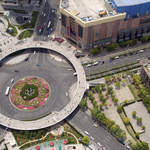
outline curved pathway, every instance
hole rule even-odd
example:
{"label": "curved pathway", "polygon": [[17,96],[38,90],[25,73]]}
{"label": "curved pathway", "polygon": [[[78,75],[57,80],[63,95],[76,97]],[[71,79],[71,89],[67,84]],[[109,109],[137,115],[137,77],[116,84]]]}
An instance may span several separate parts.
{"label": "curved pathway", "polygon": [[77,80],[76,91],[75,89],[72,97],[70,101],[61,111],[53,113],[47,116],[37,120],[29,121],[24,121],[12,119],[7,117],[2,114],[0,114],[0,124],[4,126],[6,126],[10,128],[22,130],[34,130],[48,127],[49,126],[55,125],[57,123],[63,120],[74,111],[79,104],[83,96],[86,89],[86,78],[84,70],[80,62],[79,61],[70,50],[70,49],[58,44],[58,43],[52,41],[48,42],[40,42],[32,41],[32,39],[29,39],[19,44],[9,47],[3,51],[0,60],[1,60],[10,54],[14,52],[19,51],[23,49],[34,48],[45,48],[53,50],[56,52],[57,52],[67,58],[73,66],[77,73]]}
{"label": "curved pathway", "polygon": [[[50,133],[51,132],[47,132],[44,137],[40,138],[41,139],[37,139],[30,141],[29,141],[25,143],[18,147],[20,148],[26,145],[27,144],[39,141],[40,140],[42,140],[46,138]],[[72,136],[76,139],[77,144],[79,144],[79,142],[77,138],[74,134],[70,132],[66,132],[66,133],[71,135]]]}

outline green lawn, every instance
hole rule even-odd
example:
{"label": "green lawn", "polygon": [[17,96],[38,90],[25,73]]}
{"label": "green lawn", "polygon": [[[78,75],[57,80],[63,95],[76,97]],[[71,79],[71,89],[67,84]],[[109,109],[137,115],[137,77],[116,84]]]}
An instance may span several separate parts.
{"label": "green lawn", "polygon": [[32,36],[33,34],[33,30],[26,30],[22,32],[18,37],[19,40],[21,40]]}
{"label": "green lawn", "polygon": [[18,27],[19,30],[21,30],[29,28],[34,28],[38,17],[39,12],[35,11],[32,13],[32,17],[31,22],[28,22],[23,24],[19,26]]}
{"label": "green lawn", "polygon": [[[15,37],[18,33],[16,27],[10,23],[8,19],[7,18],[8,24],[8,28],[7,28],[6,32]],[[8,29],[11,28],[12,28],[12,32],[11,33]]]}

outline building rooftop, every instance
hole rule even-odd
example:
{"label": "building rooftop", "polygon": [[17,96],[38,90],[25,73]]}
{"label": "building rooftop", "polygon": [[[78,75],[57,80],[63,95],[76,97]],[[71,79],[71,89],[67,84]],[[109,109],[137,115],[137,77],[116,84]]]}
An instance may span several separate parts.
{"label": "building rooftop", "polygon": [[[71,13],[72,14],[80,18],[84,21],[89,21],[98,19],[102,17],[109,16],[113,16],[117,13],[116,12],[112,7],[111,4],[112,3],[105,0],[80,0],[80,3],[79,0],[62,0],[61,7],[65,9]],[[100,11],[103,14],[101,15],[100,16]]]}
{"label": "building rooftop", "polygon": [[145,3],[149,3],[150,1],[150,0],[113,0],[119,8],[119,6],[130,6],[137,5]]}

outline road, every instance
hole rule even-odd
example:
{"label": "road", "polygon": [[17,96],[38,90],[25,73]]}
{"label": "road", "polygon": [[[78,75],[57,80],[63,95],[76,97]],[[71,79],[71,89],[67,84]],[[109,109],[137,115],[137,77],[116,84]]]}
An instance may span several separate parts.
{"label": "road", "polygon": [[40,14],[38,22],[35,29],[35,40],[44,40],[44,41],[48,40],[48,35],[50,35],[55,29],[57,21],[57,17],[56,12],[57,14],[57,9],[59,1],[60,0],[55,0],[55,1],[53,0],[53,4],[50,0],[44,0],[43,2],[43,6],[41,11]]}
{"label": "road", "polygon": [[110,59],[103,60],[106,62],[104,64],[100,63],[98,65],[89,67],[84,66],[85,72],[87,74],[91,74],[95,72],[97,72],[101,70],[103,70],[107,68],[107,69],[110,68],[110,69],[116,66],[117,65],[124,65],[126,63],[133,63],[139,61],[138,59],[141,59],[139,60],[150,57],[150,50],[148,49],[146,50],[145,51],[141,53],[137,53],[132,55],[124,56],[120,56],[119,59],[118,59],[111,61],[110,60]]}
{"label": "road", "polygon": [[87,113],[80,110],[76,110],[78,111],[74,111],[76,112],[72,114],[73,115],[69,117],[68,120],[71,123],[76,127],[81,130],[82,130],[82,132],[86,131],[90,134],[87,136],[91,137],[91,135],[94,139],[95,144],[96,143],[98,142],[106,148],[106,150],[126,150],[126,147],[116,140],[116,138],[114,137],[107,131],[102,127],[101,126],[95,127],[93,126],[94,122],[89,114],[87,114]]}
{"label": "road", "polygon": [[[0,104],[0,112],[5,115],[14,119],[23,120],[30,120],[38,118],[50,113],[56,111],[56,112],[62,110],[70,101],[69,97],[66,94],[73,83],[76,82],[76,78],[73,76],[73,72],[67,69],[72,67],[67,63],[63,63],[50,58],[50,54],[43,52],[38,51],[36,54],[32,53],[30,55],[29,59],[26,61],[18,64],[10,65],[5,65],[5,61],[2,67],[0,69],[0,95],[1,99]],[[7,86],[12,86],[10,82],[10,81],[13,77],[16,81],[26,76],[38,76],[45,79],[49,84],[50,86],[50,97],[46,104],[37,109],[36,109],[32,111],[23,111],[15,108],[11,103],[8,96],[5,96],[5,91]],[[8,57],[4,60],[6,61],[9,59]],[[35,65],[40,63],[40,66]],[[18,70],[17,72],[14,70]],[[45,48],[44,51],[46,51]]]}

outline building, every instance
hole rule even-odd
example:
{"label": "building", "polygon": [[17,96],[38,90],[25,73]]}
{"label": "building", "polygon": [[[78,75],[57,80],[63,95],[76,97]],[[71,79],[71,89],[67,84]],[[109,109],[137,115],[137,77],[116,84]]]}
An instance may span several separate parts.
{"label": "building", "polygon": [[141,72],[141,77],[146,86],[150,89],[150,63],[146,63],[148,64],[143,65]]}
{"label": "building", "polygon": [[75,0],[61,0],[60,6],[61,18],[61,32],[64,37],[79,48],[84,49],[89,49],[94,47],[98,47],[112,43],[124,41],[124,40],[137,39],[150,34],[150,0],[79,0],[81,1]]}

